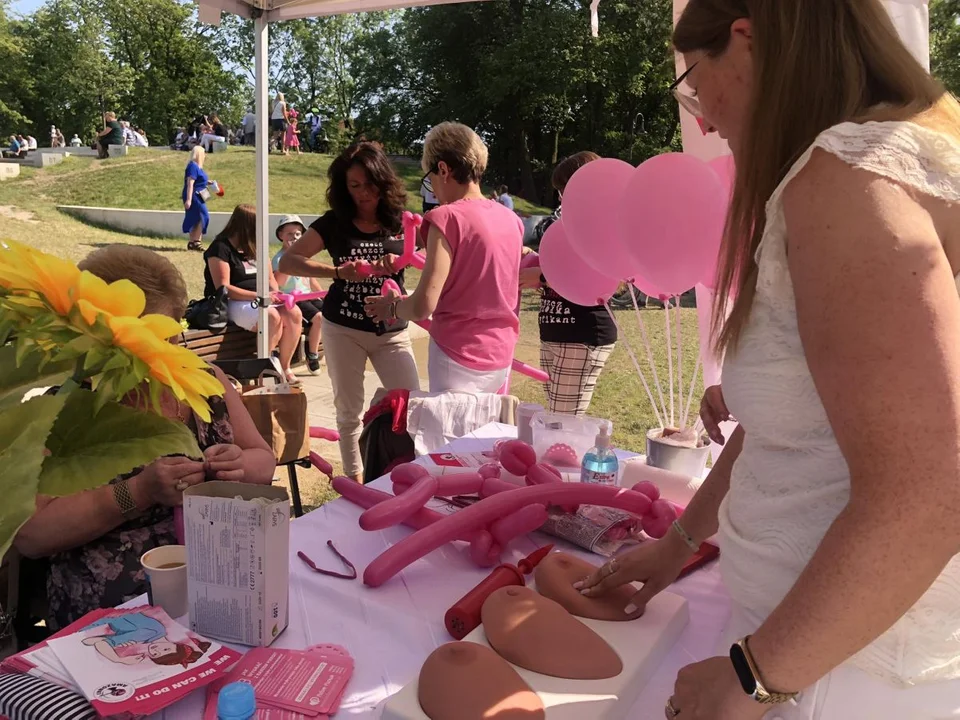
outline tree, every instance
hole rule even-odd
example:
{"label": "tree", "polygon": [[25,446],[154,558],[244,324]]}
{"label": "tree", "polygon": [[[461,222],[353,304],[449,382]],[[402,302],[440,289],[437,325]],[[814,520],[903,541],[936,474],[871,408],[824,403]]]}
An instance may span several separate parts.
{"label": "tree", "polygon": [[931,72],[940,79],[953,94],[960,95],[960,0],[932,0],[930,4],[931,56]]}
{"label": "tree", "polygon": [[31,90],[31,78],[27,72],[26,52],[21,39],[14,34],[14,28],[8,18],[9,2],[2,0],[0,4],[0,67],[5,68],[0,80],[0,134],[7,135],[21,129],[23,125],[29,124],[29,119],[23,113],[23,102]]}

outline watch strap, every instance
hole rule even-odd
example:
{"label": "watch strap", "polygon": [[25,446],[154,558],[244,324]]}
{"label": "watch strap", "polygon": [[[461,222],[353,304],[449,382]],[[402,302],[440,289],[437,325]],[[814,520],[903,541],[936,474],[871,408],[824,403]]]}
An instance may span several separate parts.
{"label": "watch strap", "polygon": [[795,701],[799,693],[795,692],[777,692],[768,689],[765,685],[749,648],[748,643],[750,636],[746,636],[731,647],[730,657],[745,693],[758,703],[766,705],[776,705]]}
{"label": "watch strap", "polygon": [[130,520],[136,518],[140,512],[134,500],[129,488],[128,480],[122,479],[111,485],[114,499],[121,513],[126,520]]}

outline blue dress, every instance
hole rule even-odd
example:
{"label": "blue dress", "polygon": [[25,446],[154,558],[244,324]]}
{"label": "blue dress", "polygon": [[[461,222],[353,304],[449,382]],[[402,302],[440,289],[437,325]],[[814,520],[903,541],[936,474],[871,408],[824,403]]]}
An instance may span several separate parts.
{"label": "blue dress", "polygon": [[114,635],[107,635],[100,638],[114,648],[125,643],[151,643],[165,638],[166,630],[158,620],[140,613],[134,613],[126,616],[102,619],[90,624],[86,629],[107,625],[113,631]]}
{"label": "blue dress", "polygon": [[209,214],[204,200],[200,195],[201,191],[206,189],[208,184],[208,178],[204,170],[196,163],[192,161],[186,165],[182,195],[182,200],[186,203],[187,181],[191,177],[194,181],[193,196],[190,208],[186,210],[182,228],[182,233],[189,233],[198,223],[202,223],[202,232],[206,234],[209,222]]}

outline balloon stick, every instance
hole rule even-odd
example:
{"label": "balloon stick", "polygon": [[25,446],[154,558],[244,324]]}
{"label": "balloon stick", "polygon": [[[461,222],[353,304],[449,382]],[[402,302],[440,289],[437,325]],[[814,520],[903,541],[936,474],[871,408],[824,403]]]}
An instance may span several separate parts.
{"label": "balloon stick", "polygon": [[618,331],[618,335],[621,339],[633,364],[650,401],[652,407],[658,422],[661,428],[665,427],[658,408],[651,391],[630,344],[625,335],[622,331],[616,318],[609,305],[608,300],[603,300],[603,304],[611,318]]}
{"label": "balloon stick", "polygon": [[701,368],[701,360],[698,356],[698,359],[691,380],[687,401],[681,421],[681,430],[684,429],[689,418],[690,409],[694,392],[697,382],[699,372]]}
{"label": "balloon stick", "polygon": [[670,426],[675,428],[674,397],[674,381],[672,340],[670,312],[670,298],[663,298],[665,317],[665,326],[669,379],[669,395],[670,405],[669,412]]}
{"label": "balloon stick", "polygon": [[[666,405],[653,356],[651,347],[645,325],[640,312],[636,296],[636,290],[631,282],[628,282],[628,288],[630,293],[642,339],[647,353],[647,357],[658,394],[662,409],[662,416],[666,418]],[[655,413],[658,408],[654,403]],[[659,419],[661,415],[660,413],[656,413]],[[661,428],[664,427],[661,420]]]}
{"label": "balloon stick", "polygon": [[[683,410],[683,361],[682,348],[681,325],[680,298],[678,295],[675,307],[676,345],[677,343],[677,390],[678,412]],[[679,428],[683,430],[684,422],[684,416],[682,412],[679,418],[680,424]]]}

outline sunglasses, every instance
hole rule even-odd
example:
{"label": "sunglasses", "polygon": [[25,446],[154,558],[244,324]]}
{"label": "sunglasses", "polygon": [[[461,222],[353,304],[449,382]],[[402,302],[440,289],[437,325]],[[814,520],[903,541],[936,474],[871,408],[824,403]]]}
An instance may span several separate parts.
{"label": "sunglasses", "polygon": [[676,98],[682,108],[683,108],[695,117],[699,119],[703,119],[703,114],[699,100],[693,90],[683,86],[683,84],[690,74],[698,65],[699,61],[689,67],[668,89],[671,94]]}

